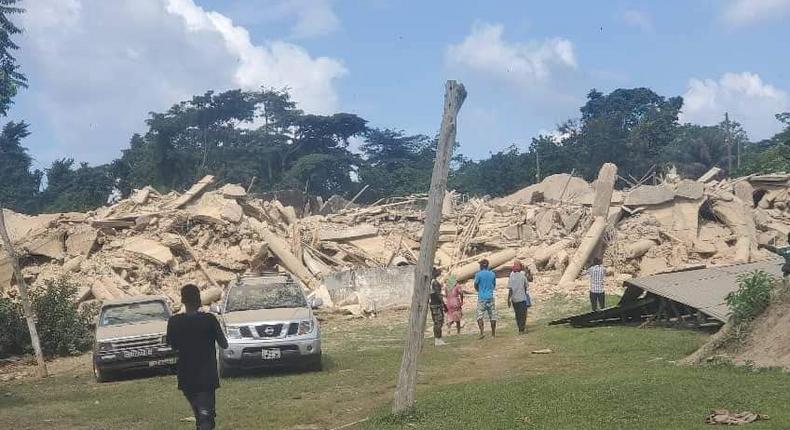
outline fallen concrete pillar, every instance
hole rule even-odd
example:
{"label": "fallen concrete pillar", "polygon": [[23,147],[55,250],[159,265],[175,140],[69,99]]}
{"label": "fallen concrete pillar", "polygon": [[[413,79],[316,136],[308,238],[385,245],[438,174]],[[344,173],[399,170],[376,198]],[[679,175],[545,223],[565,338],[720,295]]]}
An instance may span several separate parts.
{"label": "fallen concrete pillar", "polygon": [[607,163],[601,167],[596,184],[596,193],[592,210],[593,220],[592,224],[583,238],[580,245],[569,262],[559,282],[560,285],[568,284],[574,282],[581,272],[584,266],[592,254],[596,249],[603,234],[607,226],[607,217],[617,171],[617,167],[613,164]]}
{"label": "fallen concrete pillar", "polygon": [[[505,249],[485,257],[489,262],[489,267],[493,269],[512,260],[516,257],[517,253],[516,249]],[[477,261],[475,261],[456,268],[452,272],[458,282],[462,282],[467,280],[473,278],[479,269],[479,265]]]}
{"label": "fallen concrete pillar", "polygon": [[653,240],[647,239],[641,239],[627,245],[625,249],[626,256],[631,259],[639,258],[646,254],[646,253],[657,244]]}
{"label": "fallen concrete pillar", "polygon": [[706,183],[715,178],[721,171],[721,169],[717,167],[712,167],[711,169],[697,179],[698,182]]}
{"label": "fallen concrete pillar", "polygon": [[165,206],[169,209],[178,209],[184,206],[204,191],[209,185],[213,183],[215,178],[211,175],[207,175],[195,184],[187,191],[182,195]]}
{"label": "fallen concrete pillar", "polygon": [[319,229],[318,234],[318,240],[337,241],[343,241],[357,239],[367,237],[376,236],[379,232],[378,228],[371,225],[360,225],[349,228],[335,229]]}
{"label": "fallen concrete pillar", "polygon": [[294,254],[291,252],[289,244],[284,240],[264,227],[257,230],[268,246],[269,250],[278,258],[284,267],[303,282],[307,288],[312,289],[317,288],[319,282]]}
{"label": "fallen concrete pillar", "polygon": [[533,254],[532,259],[537,267],[546,265],[551,258],[553,256],[566,248],[571,245],[571,240],[567,239],[563,239],[553,244],[548,246],[539,247]]}

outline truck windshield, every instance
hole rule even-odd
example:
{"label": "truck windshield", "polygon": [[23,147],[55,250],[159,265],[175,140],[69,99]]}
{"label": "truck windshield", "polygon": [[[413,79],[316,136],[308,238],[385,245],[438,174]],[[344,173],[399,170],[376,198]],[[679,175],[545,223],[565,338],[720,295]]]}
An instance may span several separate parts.
{"label": "truck windshield", "polygon": [[228,297],[225,312],[231,312],[249,310],[284,308],[293,308],[306,307],[307,304],[303,294],[297,285],[289,283],[250,283],[234,286],[230,291]]}
{"label": "truck windshield", "polygon": [[106,307],[102,312],[99,323],[100,326],[107,326],[137,323],[160,320],[168,320],[169,314],[163,302],[145,302],[143,303],[136,303]]}

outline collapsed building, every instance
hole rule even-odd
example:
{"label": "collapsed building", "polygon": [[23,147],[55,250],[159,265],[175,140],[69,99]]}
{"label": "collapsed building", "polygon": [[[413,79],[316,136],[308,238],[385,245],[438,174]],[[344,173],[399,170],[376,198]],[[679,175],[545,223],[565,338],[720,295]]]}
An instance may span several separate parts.
{"label": "collapsed building", "polygon": [[[384,291],[392,291],[387,298],[370,292],[371,286],[387,276],[342,274],[360,269],[399,270],[408,278],[408,267],[417,261],[427,197],[419,195],[386,199],[363,207],[334,196],[326,202],[306,198],[282,195],[252,196],[241,186],[230,184],[217,188],[213,176],[206,176],[184,193],[161,194],[151,187],[135,190],[127,200],[86,213],[66,213],[31,216],[4,211],[10,238],[21,257],[22,273],[33,288],[42,288],[48,281],[67,276],[81,287],[78,301],[103,300],[141,294],[163,294],[178,303],[178,288],[188,281],[202,286],[206,305],[219,299],[225,286],[242,273],[281,267],[290,271],[329,306],[346,307],[356,311],[410,304],[408,288],[378,285]],[[586,285],[578,278],[583,265],[593,256],[601,257],[613,276],[608,281],[609,289],[626,279],[682,269],[758,261],[771,256],[759,244],[785,245],[790,231],[790,176],[784,173],[719,180],[716,168],[696,180],[682,179],[671,172],[647,184],[635,181],[623,190],[613,190],[617,167],[607,164],[593,184],[569,174],[556,174],[510,195],[496,199],[470,198],[449,191],[445,197],[436,263],[463,283],[473,277],[479,260],[486,257],[497,272],[505,277],[513,259],[523,259],[544,294],[586,292]],[[0,258],[0,290],[6,295],[14,295],[12,269],[4,252]],[[349,288],[345,279],[359,281],[360,288]]]}

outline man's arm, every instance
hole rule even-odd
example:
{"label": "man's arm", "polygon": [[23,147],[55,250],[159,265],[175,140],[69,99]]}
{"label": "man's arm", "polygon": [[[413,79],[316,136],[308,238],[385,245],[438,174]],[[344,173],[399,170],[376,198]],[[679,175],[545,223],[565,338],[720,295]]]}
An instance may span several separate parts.
{"label": "man's arm", "polygon": [[177,337],[175,333],[175,328],[173,322],[173,318],[168,319],[166,335],[167,344],[175,350],[179,350],[177,343]]}
{"label": "man's arm", "polygon": [[781,255],[783,255],[780,249],[774,246],[766,244],[758,244],[758,248],[762,248],[766,249],[771,252]]}
{"label": "man's arm", "polygon": [[212,315],[215,332],[215,338],[218,345],[223,349],[228,349],[228,342],[226,337],[216,317]]}
{"label": "man's arm", "polygon": [[479,274],[481,272],[478,272],[478,274],[475,275],[474,280],[474,289],[479,292]]}
{"label": "man's arm", "polygon": [[508,289],[508,294],[507,305],[509,309],[511,306],[512,291],[509,287]]}

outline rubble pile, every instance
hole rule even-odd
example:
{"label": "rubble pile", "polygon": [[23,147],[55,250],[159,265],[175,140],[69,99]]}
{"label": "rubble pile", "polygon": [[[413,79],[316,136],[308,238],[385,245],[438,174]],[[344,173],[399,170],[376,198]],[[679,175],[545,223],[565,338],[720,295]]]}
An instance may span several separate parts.
{"label": "rubble pile", "polygon": [[[164,294],[178,304],[178,288],[188,281],[204,286],[204,304],[220,299],[224,287],[240,273],[273,269],[278,265],[296,275],[308,288],[329,299],[321,279],[341,270],[412,265],[418,257],[426,196],[420,195],[386,199],[364,207],[336,198],[312,211],[309,204],[296,209],[275,199],[266,200],[247,194],[243,187],[231,184],[217,187],[214,178],[208,175],[183,193],[161,194],[149,186],[135,192],[127,199],[91,212],[30,216],[5,211],[10,238],[21,257],[24,275],[33,288],[40,288],[48,281],[67,275],[82,287],[80,301],[102,300],[140,294]],[[691,267],[754,261],[771,256],[759,244],[785,245],[790,227],[790,174],[755,175],[734,179],[718,179],[715,169],[697,180],[682,179],[671,173],[649,185],[641,184],[600,194],[597,185],[566,174],[552,175],[509,196],[495,199],[467,198],[449,192],[445,198],[436,263],[463,282],[473,277],[479,260],[486,257],[503,277],[515,257],[524,260],[546,291],[586,291],[575,272],[581,244],[592,249],[590,255],[602,257],[605,265],[613,269],[612,285],[625,278]],[[0,291],[13,295],[11,262],[0,256]],[[594,212],[603,197],[604,211]],[[604,232],[600,236],[590,237],[592,230]]]}

